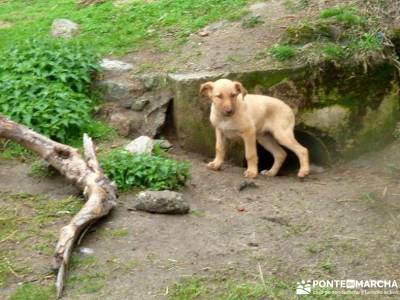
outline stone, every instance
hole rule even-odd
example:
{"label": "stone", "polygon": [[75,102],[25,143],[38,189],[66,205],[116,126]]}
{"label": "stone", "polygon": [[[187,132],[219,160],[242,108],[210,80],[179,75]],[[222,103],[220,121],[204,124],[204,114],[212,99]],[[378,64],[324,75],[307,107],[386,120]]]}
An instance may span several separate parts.
{"label": "stone", "polygon": [[123,72],[129,71],[133,69],[133,65],[128,63],[123,62],[118,60],[112,60],[104,58],[100,63],[100,65],[104,71],[108,71]]}
{"label": "stone", "polygon": [[158,134],[165,123],[167,110],[170,102],[171,102],[172,98],[170,91],[163,91],[157,94],[153,94],[149,99],[150,103],[146,109],[146,113],[143,125],[141,129],[141,134],[149,136],[154,137]]}
{"label": "stone", "polygon": [[250,11],[254,13],[255,12],[259,12],[257,11],[263,10],[267,8],[268,8],[268,3],[262,2],[258,2],[260,3],[255,3],[250,6],[249,9]]}
{"label": "stone", "polygon": [[258,187],[254,181],[252,181],[244,180],[240,182],[237,188],[239,192],[247,188],[256,188]]}
{"label": "stone", "polygon": [[72,21],[67,19],[55,19],[52,24],[51,31],[52,36],[57,37],[68,39],[71,38],[76,35],[79,31],[79,25]]}
{"label": "stone", "polygon": [[227,26],[230,23],[226,20],[221,20],[223,21],[216,22],[209,25],[205,27],[204,27],[203,31],[208,32],[215,31],[223,28]]}
{"label": "stone", "polygon": [[135,209],[152,213],[167,214],[185,214],[190,211],[190,207],[188,203],[184,198],[183,194],[173,191],[166,190],[162,191],[145,191],[138,194],[134,207]]}
{"label": "stone", "polygon": [[134,100],[131,104],[130,108],[135,111],[141,111],[148,105],[150,101],[148,99],[144,98],[141,98]]}
{"label": "stone", "polygon": [[120,135],[126,137],[133,133],[137,133],[140,129],[143,123],[143,115],[139,113],[134,111],[121,108],[118,104],[114,103],[106,103],[100,108],[99,113],[106,121],[110,123],[111,126],[117,130]]}
{"label": "stone", "polygon": [[172,144],[167,140],[160,139],[156,139],[155,142],[155,144],[157,144],[163,149],[168,149],[172,148]]}
{"label": "stone", "polygon": [[302,113],[299,119],[301,124],[302,123],[309,127],[317,129],[335,138],[341,135],[343,130],[346,129],[350,120],[350,116],[351,112],[348,108],[338,105],[333,105],[327,107],[315,109]]}
{"label": "stone", "polygon": [[151,138],[147,136],[140,136],[134,140],[124,147],[124,149],[134,154],[151,154],[154,147],[154,140]]}
{"label": "stone", "polygon": [[107,80],[102,80],[97,82],[96,85],[102,99],[108,101],[114,101],[118,102],[119,101],[128,100],[132,99],[132,95],[139,95],[143,94],[144,88],[140,82],[134,82],[136,81],[129,82],[121,81],[117,79],[109,79]]}

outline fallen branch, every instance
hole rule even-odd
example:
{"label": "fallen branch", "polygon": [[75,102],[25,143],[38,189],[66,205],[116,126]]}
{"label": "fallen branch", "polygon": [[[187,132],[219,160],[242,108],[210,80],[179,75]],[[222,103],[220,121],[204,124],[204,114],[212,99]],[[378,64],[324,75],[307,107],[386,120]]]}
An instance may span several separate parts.
{"label": "fallen branch", "polygon": [[57,298],[61,297],[65,280],[67,267],[74,243],[82,232],[87,232],[84,230],[98,219],[108,214],[111,209],[116,206],[116,189],[104,175],[98,162],[96,157],[91,138],[85,134],[83,138],[84,154],[84,160],[76,149],[66,145],[58,143],[6,118],[0,115],[0,137],[15,141],[37,154],[45,160],[69,180],[73,182],[82,190],[87,201],[80,211],[74,216],[70,223],[61,229],[59,238],[54,257],[53,267],[57,272],[56,286],[57,290]]}

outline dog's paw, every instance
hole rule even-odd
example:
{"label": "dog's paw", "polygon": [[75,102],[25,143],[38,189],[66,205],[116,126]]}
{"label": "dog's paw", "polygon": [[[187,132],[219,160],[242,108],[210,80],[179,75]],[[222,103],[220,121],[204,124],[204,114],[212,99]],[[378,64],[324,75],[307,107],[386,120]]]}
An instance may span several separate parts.
{"label": "dog's paw", "polygon": [[309,175],[310,172],[309,169],[300,169],[297,176],[300,178],[303,178]]}
{"label": "dog's paw", "polygon": [[244,171],[243,176],[244,174],[244,177],[250,178],[254,178],[258,175],[258,171],[257,170],[253,170],[247,169],[248,170]]}
{"label": "dog's paw", "polygon": [[222,163],[218,163],[218,162],[213,161],[209,163],[205,166],[209,169],[212,170],[217,171],[221,169]]}
{"label": "dog's paw", "polygon": [[273,177],[277,175],[277,171],[269,170],[264,170],[259,173],[265,176],[272,177]]}

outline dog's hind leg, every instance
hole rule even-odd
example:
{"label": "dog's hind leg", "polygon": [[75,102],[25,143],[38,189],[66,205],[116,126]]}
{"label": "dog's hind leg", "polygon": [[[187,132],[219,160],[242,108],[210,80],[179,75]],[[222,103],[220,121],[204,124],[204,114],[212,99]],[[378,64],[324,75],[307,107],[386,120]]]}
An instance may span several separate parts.
{"label": "dog's hind leg", "polygon": [[259,134],[261,135],[257,135],[257,139],[258,143],[262,145],[267,151],[271,152],[274,158],[274,162],[270,170],[265,170],[261,171],[261,174],[268,176],[276,176],[285,160],[287,155],[286,151],[282,148],[274,138],[274,137],[269,134]]}
{"label": "dog's hind leg", "polygon": [[295,153],[298,158],[300,162],[300,169],[298,173],[298,178],[302,178],[308,175],[310,171],[309,160],[309,155],[308,150],[304,147],[295,139],[293,130],[280,130],[274,131],[274,136],[277,141],[282,145],[286,147]]}

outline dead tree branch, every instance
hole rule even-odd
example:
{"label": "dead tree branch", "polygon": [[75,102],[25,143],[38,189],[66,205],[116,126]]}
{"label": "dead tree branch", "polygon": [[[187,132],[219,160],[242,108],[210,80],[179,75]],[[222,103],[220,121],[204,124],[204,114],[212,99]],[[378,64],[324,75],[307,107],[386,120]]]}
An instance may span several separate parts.
{"label": "dead tree branch", "polygon": [[0,137],[15,141],[37,154],[45,160],[69,180],[75,183],[82,190],[87,201],[80,211],[74,216],[70,223],[61,229],[58,243],[55,252],[53,266],[57,273],[56,285],[57,289],[57,296],[61,298],[68,264],[74,243],[82,232],[97,220],[102,217],[108,214],[111,209],[116,206],[116,189],[104,175],[96,157],[93,145],[91,138],[85,134],[83,138],[84,152],[84,160],[76,149],[66,145],[58,143],[6,118],[0,115]]}

